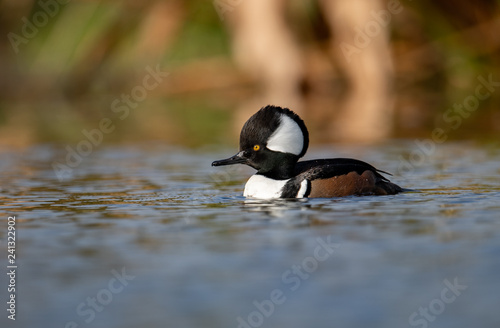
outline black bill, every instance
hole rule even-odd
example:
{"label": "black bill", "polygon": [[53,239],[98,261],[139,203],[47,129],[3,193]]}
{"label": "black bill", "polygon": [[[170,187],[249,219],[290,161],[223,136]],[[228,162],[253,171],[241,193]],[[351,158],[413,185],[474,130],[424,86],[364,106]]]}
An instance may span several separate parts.
{"label": "black bill", "polygon": [[212,164],[212,166],[220,166],[238,164],[243,164],[247,162],[247,160],[243,155],[243,151],[242,151],[231,157],[226,159],[215,161]]}

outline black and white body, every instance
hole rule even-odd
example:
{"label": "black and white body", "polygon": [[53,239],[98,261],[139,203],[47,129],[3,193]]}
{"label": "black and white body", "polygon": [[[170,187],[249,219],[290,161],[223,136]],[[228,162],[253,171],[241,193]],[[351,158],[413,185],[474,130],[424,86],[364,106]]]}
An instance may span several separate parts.
{"label": "black and white body", "polygon": [[212,166],[218,166],[236,164],[246,164],[256,169],[257,173],[251,177],[245,185],[244,196],[263,199],[282,198],[327,197],[336,197],[352,195],[386,195],[400,193],[402,189],[380,174],[386,172],[378,170],[371,165],[362,161],[347,158],[323,159],[297,162],[307,152],[309,141],[309,135],[306,126],[300,117],[289,109],[275,106],[266,106],[253,115],[243,126],[240,136],[240,151],[230,158],[213,162]]}

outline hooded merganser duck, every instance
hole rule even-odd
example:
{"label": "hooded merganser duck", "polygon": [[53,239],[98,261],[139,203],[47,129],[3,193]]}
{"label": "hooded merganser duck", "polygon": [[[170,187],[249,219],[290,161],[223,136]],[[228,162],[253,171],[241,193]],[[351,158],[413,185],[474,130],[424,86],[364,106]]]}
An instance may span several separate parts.
{"label": "hooded merganser duck", "polygon": [[359,160],[346,158],[322,159],[298,162],[308,149],[309,139],[309,134],[304,122],[299,116],[289,109],[270,105],[262,108],[245,123],[240,133],[240,151],[235,155],[229,158],[213,162],[211,166],[217,166],[237,164],[246,164],[257,170],[256,174],[251,177],[245,185],[244,196],[263,199],[280,198],[331,197],[338,197],[352,195],[391,195],[404,191],[401,187],[391,182],[380,173],[391,174],[377,169],[371,165]]}

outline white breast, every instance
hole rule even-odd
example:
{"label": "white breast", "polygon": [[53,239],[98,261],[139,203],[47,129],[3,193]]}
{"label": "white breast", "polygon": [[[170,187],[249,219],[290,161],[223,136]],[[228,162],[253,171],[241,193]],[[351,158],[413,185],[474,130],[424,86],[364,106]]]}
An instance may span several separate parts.
{"label": "white breast", "polygon": [[283,188],[288,181],[289,180],[274,180],[261,175],[256,174],[251,177],[247,182],[245,186],[244,195],[246,197],[265,199],[279,198],[281,196]]}

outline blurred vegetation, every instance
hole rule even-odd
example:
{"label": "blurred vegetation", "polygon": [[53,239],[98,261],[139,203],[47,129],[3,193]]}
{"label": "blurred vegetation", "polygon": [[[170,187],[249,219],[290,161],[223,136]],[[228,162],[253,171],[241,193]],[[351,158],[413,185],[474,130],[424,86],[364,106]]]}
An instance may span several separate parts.
{"label": "blurred vegetation", "polygon": [[[211,143],[235,143],[231,121],[232,109],[240,102],[254,93],[258,86],[236,68],[231,57],[230,33],[209,0],[126,1],[0,0],[0,70],[0,144],[21,146],[39,142],[71,143],[82,139],[82,129],[98,128],[101,119],[110,118],[116,126],[115,132],[107,135],[105,142],[140,142],[152,140],[195,146]],[[394,57],[396,118],[394,137],[427,137],[435,127],[446,125],[442,115],[456,103],[461,104],[467,96],[474,95],[479,75],[500,82],[500,0],[460,1],[417,1],[401,0],[405,12],[394,17],[391,27],[391,49]],[[296,23],[292,25],[298,40],[306,52],[326,57],[328,31],[315,2],[290,1],[294,3],[289,14]],[[464,121],[460,128],[449,132],[451,138],[496,139],[500,131],[500,87]],[[112,103],[142,84],[148,68],[170,73],[158,86],[147,91],[147,95],[122,121],[112,109]],[[326,83],[333,103],[340,92],[335,89],[342,77],[333,70]],[[304,56],[314,61],[317,56]]]}

